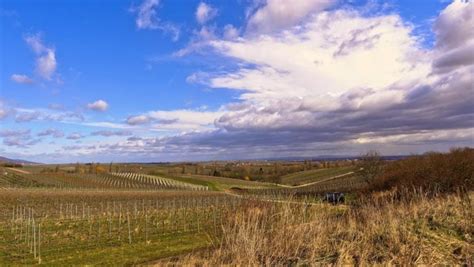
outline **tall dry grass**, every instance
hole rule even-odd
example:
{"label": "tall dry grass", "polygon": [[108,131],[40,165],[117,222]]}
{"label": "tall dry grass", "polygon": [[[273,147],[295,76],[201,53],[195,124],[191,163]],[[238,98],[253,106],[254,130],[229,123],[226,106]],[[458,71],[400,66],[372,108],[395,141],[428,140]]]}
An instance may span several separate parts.
{"label": "tall dry grass", "polygon": [[286,204],[262,204],[253,206],[236,213],[223,227],[222,243],[215,249],[186,256],[173,263],[179,265],[199,265],[208,266],[231,265],[249,266],[314,265],[342,265],[391,264],[402,265],[425,264],[466,264],[472,266],[474,251],[473,205],[471,201],[474,194],[454,194],[431,199],[418,191],[404,202],[390,192],[372,196],[355,206],[333,206],[325,204],[310,206]]}

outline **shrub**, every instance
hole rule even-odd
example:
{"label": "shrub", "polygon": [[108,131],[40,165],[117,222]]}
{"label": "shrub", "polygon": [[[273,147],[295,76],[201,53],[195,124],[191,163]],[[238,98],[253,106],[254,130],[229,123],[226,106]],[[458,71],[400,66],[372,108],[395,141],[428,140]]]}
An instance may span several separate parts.
{"label": "shrub", "polygon": [[404,159],[386,164],[382,172],[368,188],[372,191],[389,190],[395,188],[416,188],[432,193],[446,193],[455,192],[459,190],[465,191],[474,189],[474,149],[470,148],[459,148],[451,150],[449,153],[436,153],[432,152],[419,156],[414,156]]}

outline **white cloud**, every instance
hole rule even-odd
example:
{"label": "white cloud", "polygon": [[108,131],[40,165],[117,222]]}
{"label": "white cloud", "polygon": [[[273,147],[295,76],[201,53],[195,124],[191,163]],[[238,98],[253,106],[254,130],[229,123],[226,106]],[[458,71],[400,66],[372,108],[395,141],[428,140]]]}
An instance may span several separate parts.
{"label": "white cloud", "polygon": [[434,28],[437,40],[436,45],[440,48],[448,50],[459,47],[460,45],[469,44],[473,41],[474,35],[474,1],[458,0],[454,0],[451,4],[446,7],[440,14],[435,23]]}
{"label": "white cloud", "polygon": [[26,43],[30,46],[33,51],[37,56],[36,61],[36,71],[39,76],[47,80],[51,80],[54,73],[55,73],[57,66],[55,51],[54,49],[46,46],[42,42],[40,34],[36,34],[34,35],[30,35],[25,38]]}
{"label": "white cloud", "polygon": [[212,40],[217,38],[216,34],[215,33],[215,27],[214,27],[205,26],[201,27],[199,31],[194,31],[194,33],[198,40],[203,41]]}
{"label": "white cloud", "polygon": [[340,95],[354,88],[371,88],[378,91],[400,82],[407,83],[430,73],[430,65],[426,58],[427,54],[424,50],[419,48],[416,38],[412,37],[410,27],[405,25],[399,16],[393,15],[365,18],[352,11],[322,12],[297,30],[287,32],[283,35],[248,38],[235,41],[212,41],[211,45],[221,54],[256,67],[239,67],[239,71],[215,75],[208,80],[210,86],[218,88],[222,87],[245,91],[242,99],[255,99],[303,97],[324,98]]}
{"label": "white cloud", "polygon": [[433,64],[435,68],[435,72],[447,72],[474,64],[474,1],[469,1],[455,0],[443,10],[435,22],[434,29],[436,36],[436,51],[435,49],[436,58]]}
{"label": "white cloud", "polygon": [[215,119],[223,112],[204,111],[186,110],[173,110],[171,111],[152,111],[148,113],[148,116],[153,119],[159,121],[172,121],[176,120],[183,123],[195,124],[200,125],[204,125],[202,126],[213,124]]}
{"label": "white cloud", "polygon": [[164,32],[172,35],[172,40],[177,41],[180,36],[180,31],[179,27],[172,23],[168,22],[164,22],[160,20],[157,13],[157,9],[159,5],[160,1],[158,0],[144,0],[139,6],[130,8],[131,12],[136,13],[137,15],[135,22],[138,29],[160,30]]}
{"label": "white cloud", "polygon": [[[369,144],[366,139],[383,140],[394,143],[401,136],[400,142],[406,145],[418,144],[428,148],[427,142],[449,142],[434,132],[472,128],[474,99],[465,96],[472,94],[473,72],[463,41],[461,53],[453,46],[447,50],[436,47],[433,51],[423,47],[418,36],[413,33],[411,24],[405,22],[397,14],[383,14],[367,16],[355,9],[322,11],[306,18],[302,24],[279,32],[249,35],[237,39],[223,40],[215,39],[206,43],[219,55],[235,60],[231,71],[197,72],[188,76],[187,82],[200,83],[216,89],[223,88],[240,91],[240,102],[224,105],[214,124],[216,130],[212,133],[185,136],[187,140],[173,139],[173,143],[200,144],[202,148],[214,146],[232,148],[240,143],[267,148],[279,146],[284,150],[302,145],[309,147],[350,145],[353,140],[363,140],[360,144]],[[456,66],[450,75],[433,74],[433,63],[442,56],[448,57]],[[453,141],[449,143],[465,144],[467,139],[464,135],[450,135]],[[463,28],[468,22],[464,19],[458,27]],[[462,58],[450,54],[464,54]],[[465,41],[471,38],[463,36]]]}
{"label": "white cloud", "polygon": [[51,136],[55,138],[59,138],[64,137],[64,133],[60,130],[52,128],[48,128],[50,129],[47,129],[38,133],[37,132],[37,136]]}
{"label": "white cloud", "polygon": [[96,131],[91,133],[91,135],[96,136],[102,136],[106,137],[117,136],[128,136],[132,135],[132,133],[131,131],[123,130],[117,130],[113,131],[107,130],[102,130],[100,131]]}
{"label": "white cloud", "polygon": [[4,130],[0,131],[0,137],[6,137],[23,136],[29,136],[31,131],[31,130],[28,129],[24,130],[15,130],[7,129],[9,130]]}
{"label": "white cloud", "polygon": [[[262,19],[251,34],[240,37],[238,32],[225,36],[220,40],[216,35],[193,45],[228,59],[229,65],[218,65],[214,72],[199,71],[187,77],[189,83],[201,83],[216,90],[223,88],[238,91],[240,98],[224,105],[215,111],[183,109],[177,110],[157,110],[131,116],[123,123],[101,122],[86,122],[81,125],[130,130],[134,137],[126,138],[127,131],[97,131],[97,135],[118,137],[100,141],[94,149],[81,146],[78,151],[95,155],[107,155],[128,158],[197,159],[289,156],[313,156],[317,154],[358,154],[366,148],[380,149],[382,153],[402,153],[421,152],[432,149],[446,150],[453,146],[472,145],[474,119],[473,76],[474,67],[470,57],[472,33],[465,25],[471,23],[468,10],[472,3],[455,1],[436,20],[436,44],[434,48],[425,48],[411,25],[395,14],[380,13],[368,15],[361,11],[349,9],[325,11],[320,6],[309,13],[290,6],[278,11],[262,11],[262,18],[276,18],[293,9],[301,12],[290,17],[290,24],[267,24],[272,19]],[[286,2],[268,1],[259,11],[277,2],[285,6]],[[253,13],[248,19],[253,20],[258,11]],[[460,30],[466,34],[453,34]],[[252,28],[249,21],[248,31]]]}
{"label": "white cloud", "polygon": [[8,114],[7,110],[2,107],[0,107],[0,120],[5,118],[9,115]]}
{"label": "white cloud", "polygon": [[168,131],[175,132],[194,130],[206,130],[214,128],[214,121],[225,113],[222,111],[216,111],[194,110],[182,109],[178,110],[165,111],[161,110],[155,111],[150,111],[146,113],[129,117],[126,122],[130,125],[135,125],[148,124],[147,129],[158,131]]}
{"label": "white cloud", "polygon": [[226,24],[224,28],[224,38],[227,39],[233,39],[238,37],[239,35],[239,30],[232,25],[230,24]]}
{"label": "white cloud", "polygon": [[136,125],[148,123],[150,120],[150,118],[148,116],[144,115],[138,115],[136,116],[130,116],[129,119],[128,117],[126,122],[131,125]]}
{"label": "white cloud", "polygon": [[251,15],[248,21],[247,28],[247,32],[251,34],[272,33],[295,25],[310,14],[323,10],[327,8],[336,2],[335,0],[312,0],[298,1],[276,0],[267,0],[265,4]]}
{"label": "white cloud", "polygon": [[67,137],[67,139],[74,140],[78,140],[84,137],[83,136],[83,135],[79,133],[75,132],[70,134]]}
{"label": "white cloud", "polygon": [[38,120],[40,118],[42,114],[39,112],[21,112],[16,115],[15,120],[17,122],[29,122],[34,120]]}
{"label": "white cloud", "polygon": [[197,21],[201,24],[203,24],[214,18],[217,14],[217,9],[203,2],[200,2],[196,10],[195,15]]}
{"label": "white cloud", "polygon": [[91,110],[103,112],[107,110],[109,106],[107,102],[103,100],[98,100],[92,103],[87,104],[87,108]]}
{"label": "white cloud", "polygon": [[35,54],[41,54],[48,51],[49,50],[42,42],[40,34],[37,34],[33,35],[29,35],[25,37],[25,40],[27,44],[28,44]]}
{"label": "white cloud", "polygon": [[11,80],[17,83],[24,84],[29,84],[33,83],[33,80],[26,75],[22,74],[12,74],[10,78],[11,78]]}
{"label": "white cloud", "polygon": [[131,10],[137,12],[136,25],[138,29],[154,29],[158,28],[159,22],[156,9],[157,8],[159,4],[159,0],[144,0],[141,5]]}
{"label": "white cloud", "polygon": [[11,129],[7,130],[0,131],[0,135],[3,139],[3,144],[10,147],[26,148],[29,146],[36,144],[41,141],[38,139],[33,139],[31,135],[30,136],[31,130],[27,129],[23,130],[9,130]]}
{"label": "white cloud", "polygon": [[37,65],[36,70],[40,76],[48,80],[50,80],[56,69],[57,65],[55,54],[54,50],[49,50],[43,55],[37,58]]}

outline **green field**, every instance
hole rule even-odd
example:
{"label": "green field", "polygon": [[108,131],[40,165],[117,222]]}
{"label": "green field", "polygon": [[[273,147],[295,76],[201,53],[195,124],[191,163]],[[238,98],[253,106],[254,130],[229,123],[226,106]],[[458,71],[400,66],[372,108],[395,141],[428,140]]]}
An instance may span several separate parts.
{"label": "green field", "polygon": [[[188,174],[165,174],[150,170],[151,167],[136,165],[138,172],[132,172],[122,166],[123,172],[109,172],[84,166],[79,169],[73,165],[55,167],[38,165],[21,168],[0,168],[0,265],[26,265],[41,264],[57,266],[72,265],[131,265],[151,262],[164,258],[210,247],[220,240],[222,230],[231,214],[238,212],[246,212],[256,205],[276,205],[262,200],[269,196],[268,192],[284,197],[288,190],[297,189],[279,184],[215,176]],[[350,171],[349,167],[296,173],[289,178],[299,181],[313,181],[314,177],[322,179]],[[253,191],[258,198],[239,197],[234,193],[229,193],[231,189],[244,192]],[[297,190],[314,190],[315,185]],[[333,185],[338,186],[337,181],[348,177],[334,179]]]}
{"label": "green field", "polygon": [[331,178],[335,176],[342,175],[354,171],[356,167],[350,166],[343,167],[339,167],[319,169],[310,170],[289,174],[281,177],[281,183],[288,185],[300,185],[320,181]]}
{"label": "green field", "polygon": [[182,181],[186,181],[191,183],[204,184],[216,190],[224,190],[236,187],[241,188],[263,189],[264,188],[278,188],[277,184],[261,182],[253,181],[248,181],[239,179],[235,179],[223,177],[214,176],[196,175],[179,175],[181,176],[172,178]]}
{"label": "green field", "polygon": [[127,265],[150,261],[183,253],[192,250],[208,247],[220,236],[221,226],[230,213],[241,205],[241,199],[210,191],[170,191],[166,192],[144,191],[101,191],[69,189],[54,189],[37,188],[35,189],[0,189],[0,254],[0,266],[42,264],[59,266],[80,264],[101,265]]}

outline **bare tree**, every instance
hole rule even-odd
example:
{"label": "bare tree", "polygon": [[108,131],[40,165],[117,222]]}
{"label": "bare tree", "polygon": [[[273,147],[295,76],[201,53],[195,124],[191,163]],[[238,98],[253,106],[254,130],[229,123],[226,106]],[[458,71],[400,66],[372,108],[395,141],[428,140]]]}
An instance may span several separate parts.
{"label": "bare tree", "polygon": [[359,172],[360,176],[369,184],[372,184],[376,177],[381,173],[383,165],[383,163],[379,153],[377,151],[371,150],[362,156],[360,160],[358,165],[360,169]]}

